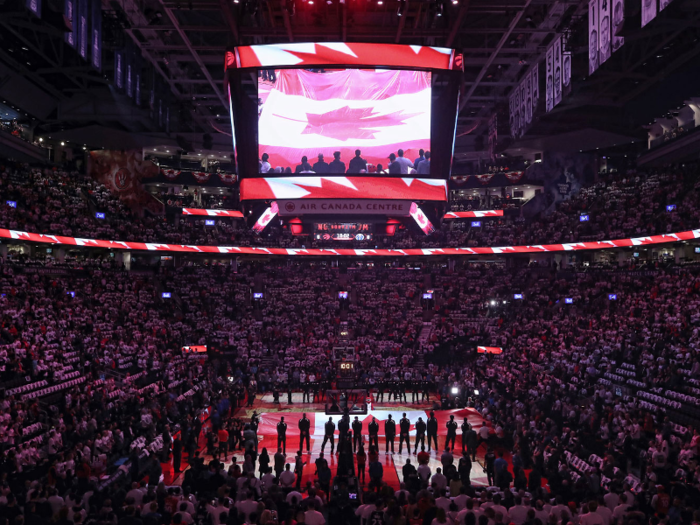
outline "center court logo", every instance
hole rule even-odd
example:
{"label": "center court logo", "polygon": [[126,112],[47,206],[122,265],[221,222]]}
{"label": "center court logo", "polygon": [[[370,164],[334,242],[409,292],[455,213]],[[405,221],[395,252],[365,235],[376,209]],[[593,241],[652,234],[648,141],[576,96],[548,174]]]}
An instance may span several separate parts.
{"label": "center court logo", "polygon": [[285,210],[290,213],[295,211],[296,207],[294,203],[292,202],[287,202],[285,205]]}

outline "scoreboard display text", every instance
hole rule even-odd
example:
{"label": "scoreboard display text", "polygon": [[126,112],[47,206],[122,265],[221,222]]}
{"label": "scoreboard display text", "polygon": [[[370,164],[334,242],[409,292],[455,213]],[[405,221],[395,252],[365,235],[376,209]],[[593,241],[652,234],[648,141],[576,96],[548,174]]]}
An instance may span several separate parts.
{"label": "scoreboard display text", "polygon": [[354,362],[348,361],[342,361],[337,364],[339,376],[343,377],[352,376],[354,373]]}
{"label": "scoreboard display text", "polygon": [[370,241],[373,237],[372,225],[368,223],[314,223],[314,238],[317,240],[331,240],[350,241],[354,240],[361,241]]}

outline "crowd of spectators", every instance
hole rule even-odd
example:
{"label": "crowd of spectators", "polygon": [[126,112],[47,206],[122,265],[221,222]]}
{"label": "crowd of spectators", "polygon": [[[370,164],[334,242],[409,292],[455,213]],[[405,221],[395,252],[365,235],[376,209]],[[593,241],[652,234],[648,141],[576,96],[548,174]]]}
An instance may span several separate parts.
{"label": "crowd of spectators", "polygon": [[[0,525],[109,523],[126,525],[330,523],[457,525],[689,525],[700,521],[695,504],[700,491],[698,419],[700,415],[700,274],[696,266],[596,267],[582,272],[545,263],[519,267],[515,262],[404,267],[364,264],[341,269],[327,261],[242,262],[236,265],[191,265],[128,272],[109,259],[46,264],[43,260],[10,257],[0,262],[0,380],[5,391],[0,401]],[[338,346],[356,361],[358,380],[375,393],[387,382],[420,381],[429,385],[434,408],[473,407],[491,427],[478,455],[492,487],[472,486],[465,457],[426,478],[406,468],[399,491],[382,482],[369,449],[373,493],[352,501],[344,484],[330,492],[325,477],[295,494],[288,475],[255,468],[256,422],[236,418],[238,406],[264,393],[333,384]],[[437,242],[527,244],[538,238],[553,242],[633,236],[694,228],[698,220],[695,171],[678,168],[644,176],[628,174],[582,190],[545,219],[508,227],[496,220],[482,230],[440,231]],[[61,170],[28,172],[15,166],[0,171],[0,195],[19,204],[2,208],[0,222],[10,228],[90,237],[175,235],[217,243],[216,235],[135,215],[98,184]],[[244,449],[248,459],[225,469],[214,450],[216,439]],[[161,468],[172,456],[174,471],[189,467],[180,486],[164,486]],[[208,345],[208,359],[182,353],[183,345]],[[477,354],[476,346],[502,347],[499,356]],[[95,220],[93,209],[109,210],[110,220]]]}
{"label": "crowd of spectators", "polygon": [[[354,511],[365,521],[379,511],[383,523],[477,523],[483,518],[499,523],[630,524],[652,519],[675,525],[694,522],[693,501],[700,487],[695,401],[700,379],[700,275],[692,268],[621,269],[578,272],[537,265],[518,268],[495,265],[460,264],[454,269],[351,268],[344,274],[323,264],[244,264],[237,267],[191,265],[154,274],[126,272],[108,265],[58,266],[45,275],[39,267],[10,260],[0,266],[1,345],[5,394],[0,439],[4,499],[0,499],[0,520],[71,523],[249,523],[300,522],[306,518],[343,523],[335,506],[348,504],[341,490],[331,495],[320,484],[308,486],[296,503],[278,477],[237,463],[225,471],[217,461],[203,462],[217,429],[224,428],[231,447],[248,447],[250,424],[230,416],[247,396],[333,379],[333,346],[353,347],[360,379],[373,391],[384,381],[419,379],[429,382],[436,408],[471,405],[489,422],[492,431],[478,456],[495,488],[484,490],[470,484],[461,465],[422,483],[409,470],[398,494],[380,482]],[[191,466],[181,488],[160,484],[161,464],[172,455],[182,462],[183,450]],[[226,358],[190,360],[179,351],[183,344],[205,344],[221,349]],[[502,346],[502,356],[486,356],[475,353],[476,345]],[[495,466],[500,450],[511,456],[510,475]],[[214,433],[202,432],[201,410],[208,408]],[[421,295],[430,286],[435,298],[425,304]],[[129,458],[128,466],[114,467],[119,457]],[[250,297],[256,288],[264,294],[258,302]],[[349,292],[348,299],[337,299],[340,288]],[[162,289],[173,293],[169,300],[160,299]]]}
{"label": "crowd of spectators", "polygon": [[[610,176],[563,201],[550,213],[527,220],[521,215],[482,219],[480,228],[472,228],[470,220],[444,221],[439,229],[428,237],[409,228],[398,229],[393,237],[376,232],[373,241],[323,241],[293,235],[274,221],[261,236],[255,233],[241,220],[216,218],[214,226],[205,226],[203,218],[184,218],[179,214],[160,217],[139,214],[124,205],[102,185],[78,173],[46,168],[39,169],[7,162],[0,171],[0,228],[78,237],[177,244],[301,247],[326,247],[335,243],[360,248],[417,248],[527,245],[616,239],[682,231],[693,228],[699,223],[697,168],[695,164],[647,173],[630,172]],[[580,215],[587,215],[588,221],[581,221]],[[104,213],[104,218],[97,218],[96,212]]]}

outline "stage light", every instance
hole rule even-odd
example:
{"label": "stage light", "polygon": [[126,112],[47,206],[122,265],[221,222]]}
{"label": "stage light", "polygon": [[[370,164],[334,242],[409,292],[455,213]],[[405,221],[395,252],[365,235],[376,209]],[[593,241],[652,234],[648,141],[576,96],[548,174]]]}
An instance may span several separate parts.
{"label": "stage light", "polygon": [[459,393],[459,389],[456,387],[452,387],[451,392],[453,395],[457,395]]}
{"label": "stage light", "polygon": [[377,3],[379,5],[383,5],[383,0],[378,0]]}
{"label": "stage light", "polygon": [[60,144],[61,146],[65,146],[65,142],[61,142]]}
{"label": "stage light", "polygon": [[39,142],[43,142],[43,138],[40,137],[39,140]]}
{"label": "stage light", "polygon": [[495,300],[491,300],[490,304],[492,305],[492,306],[496,304]]}
{"label": "stage light", "polygon": [[478,395],[477,396],[479,395],[479,391],[478,389],[474,389],[474,395]]}

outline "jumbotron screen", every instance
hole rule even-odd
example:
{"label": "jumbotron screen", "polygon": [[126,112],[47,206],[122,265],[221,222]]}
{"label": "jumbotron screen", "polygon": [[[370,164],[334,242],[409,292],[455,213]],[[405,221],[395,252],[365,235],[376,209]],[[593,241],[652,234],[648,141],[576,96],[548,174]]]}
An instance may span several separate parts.
{"label": "jumbotron screen", "polygon": [[[387,169],[390,154],[398,155],[398,149],[404,150],[404,157],[411,161],[419,157],[419,149],[430,150],[431,140],[431,73],[426,71],[371,69],[268,69],[259,71],[258,82],[258,151],[260,160],[267,159],[261,166],[261,172],[324,173],[374,173]],[[360,149],[360,156],[367,163],[352,160]],[[305,155],[308,164],[301,163]]]}

